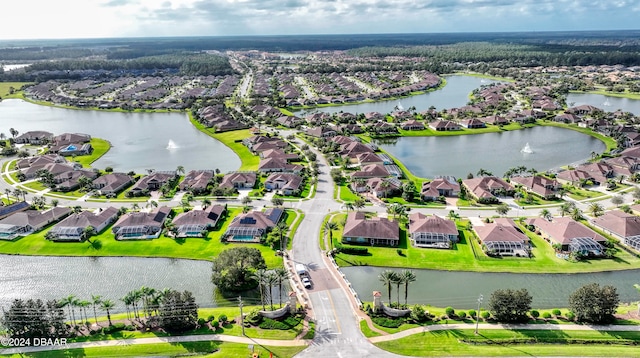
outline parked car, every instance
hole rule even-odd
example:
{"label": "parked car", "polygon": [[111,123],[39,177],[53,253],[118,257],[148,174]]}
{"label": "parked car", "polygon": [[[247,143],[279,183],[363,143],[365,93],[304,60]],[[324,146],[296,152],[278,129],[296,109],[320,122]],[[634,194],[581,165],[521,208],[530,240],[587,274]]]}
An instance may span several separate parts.
{"label": "parked car", "polygon": [[310,288],[311,286],[311,282],[309,278],[307,277],[302,277],[302,280],[301,280],[305,288]]}

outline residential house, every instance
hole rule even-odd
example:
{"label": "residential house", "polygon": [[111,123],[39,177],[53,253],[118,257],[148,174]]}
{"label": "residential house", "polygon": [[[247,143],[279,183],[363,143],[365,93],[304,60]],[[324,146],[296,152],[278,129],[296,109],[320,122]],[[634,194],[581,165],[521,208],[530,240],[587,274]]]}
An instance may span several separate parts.
{"label": "residential house", "polygon": [[558,190],[562,188],[562,184],[560,184],[557,180],[538,175],[534,176],[522,177],[520,176],[512,177],[511,180],[512,183],[516,183],[521,185],[529,192],[536,194],[545,199],[548,200],[555,198]]}
{"label": "residential house", "polygon": [[124,173],[110,173],[101,176],[96,179],[92,182],[94,189],[98,191],[99,195],[110,196],[115,196],[120,192],[133,183],[133,179],[128,175]]}
{"label": "residential house", "polygon": [[70,214],[72,212],[70,208],[62,207],[55,207],[49,210],[41,212],[36,210],[29,210],[17,212],[1,220],[0,221],[0,239],[7,240],[12,240],[20,236],[25,236],[41,230],[46,226],[63,218]]}
{"label": "residential house", "polygon": [[142,195],[146,195],[150,192],[159,190],[163,185],[172,181],[177,178],[177,173],[174,171],[170,171],[162,172],[158,171],[150,174],[137,181],[129,191],[135,196]]}
{"label": "residential house", "polygon": [[541,237],[552,244],[557,244],[559,251],[565,252],[578,253],[587,256],[602,256],[604,253],[604,243],[606,239],[581,223],[576,221],[569,217],[555,217],[552,222],[542,218],[530,218],[525,221],[527,225],[533,225]]}
{"label": "residential house", "polygon": [[436,215],[426,216],[421,213],[414,213],[409,216],[409,232],[411,243],[414,247],[429,248],[450,248],[451,244],[459,241],[458,230],[455,223],[451,220],[447,220]]}
{"label": "residential house", "polygon": [[215,227],[221,217],[227,210],[226,205],[213,205],[201,210],[192,210],[178,214],[172,221],[177,230],[177,237],[203,237],[205,232]]}
{"label": "residential house", "polygon": [[556,177],[557,180],[562,183],[567,183],[574,185],[581,186],[586,183],[591,182],[595,185],[605,185],[608,179],[613,178],[613,168],[605,162],[600,162],[598,163],[591,163],[578,166],[575,169],[559,172]]}
{"label": "residential house", "polygon": [[81,169],[82,168],[81,164],[77,163],[69,163],[66,162],[62,163],[52,163],[46,164],[42,166],[32,166],[25,169],[21,170],[21,172],[27,180],[37,178],[41,170],[47,171],[54,176],[67,172]]}
{"label": "residential house", "polygon": [[190,170],[179,185],[179,189],[183,191],[189,190],[197,194],[206,192],[209,184],[215,176],[215,170]]}
{"label": "residential house", "polygon": [[337,133],[335,129],[331,127],[325,126],[320,126],[322,127],[317,127],[311,128],[306,130],[306,134],[307,134],[314,137],[321,138],[332,137],[337,135]]}
{"label": "residential house", "polygon": [[269,208],[265,212],[255,211],[241,214],[235,217],[229,225],[222,238],[227,241],[238,242],[260,242],[272,228],[273,229],[282,218],[284,212],[283,209],[277,208]]}
{"label": "residential house", "polygon": [[302,181],[302,177],[296,174],[290,173],[274,173],[269,175],[265,181],[264,184],[265,189],[270,190],[279,190],[285,195],[295,195],[300,192],[301,188]]}
{"label": "residential house", "polygon": [[67,163],[66,159],[59,155],[55,154],[46,154],[42,155],[20,159],[16,162],[16,168],[18,169],[35,168],[36,170],[43,167],[48,164],[55,163]]}
{"label": "residential house", "polygon": [[384,160],[379,156],[376,154],[372,152],[364,152],[366,153],[361,153],[356,155],[356,159],[358,164],[362,166],[373,164],[384,164]]}
{"label": "residential house", "polygon": [[22,134],[15,138],[15,143],[20,144],[25,144],[40,145],[49,143],[53,138],[53,133],[45,131],[29,131]]}
{"label": "residential house", "polygon": [[638,251],[640,251],[640,217],[617,210],[607,212],[603,215],[592,220],[592,223],[596,226],[600,228],[606,233],[610,234],[620,239],[625,245]]}
{"label": "residential house", "polygon": [[485,128],[486,126],[485,122],[481,121],[480,119],[474,118],[469,118],[471,119],[466,119],[461,121],[460,123],[462,127],[470,129]]}
{"label": "residential house", "polygon": [[463,180],[463,185],[466,187],[469,194],[480,202],[494,203],[498,201],[497,196],[513,196],[515,189],[513,186],[502,179],[494,176],[487,176],[485,177],[479,177]]}
{"label": "residential house", "polygon": [[625,176],[627,179],[640,169],[640,161],[638,158],[626,156],[613,157],[615,158],[606,159],[604,162],[611,167],[615,176]]}
{"label": "residential house", "polygon": [[360,171],[353,172],[351,176],[355,179],[360,178],[367,179],[365,178],[383,177],[387,177],[391,175],[384,165],[376,164],[369,164],[371,165],[366,165],[362,167]]}
{"label": "residential house", "polygon": [[414,119],[411,119],[401,124],[401,128],[404,130],[424,130],[425,128],[424,124]]}
{"label": "residential house", "polygon": [[115,236],[116,240],[133,240],[158,238],[160,235],[165,221],[170,214],[172,209],[170,207],[162,206],[150,212],[132,212],[122,215],[117,222],[113,225],[112,230]]}
{"label": "residential house", "polygon": [[303,119],[293,116],[281,116],[275,119],[275,121],[279,123],[281,125],[289,128],[293,128],[297,126],[303,122]]}
{"label": "residential house", "polygon": [[395,196],[400,191],[402,184],[398,178],[385,178],[373,177],[375,178],[364,179],[362,178],[351,181],[351,186],[352,190],[357,193],[369,192],[378,198],[383,198]]}
{"label": "residential house", "polygon": [[293,164],[289,164],[286,159],[280,158],[267,158],[260,161],[258,168],[258,172],[290,172],[297,173],[301,172],[303,168],[301,165]]}
{"label": "residential house", "polygon": [[30,208],[30,204],[24,201],[19,201],[21,202],[17,202],[7,205],[0,206],[0,220],[5,218],[18,212],[24,211]]}
{"label": "residential house", "polygon": [[487,124],[498,125],[505,125],[509,123],[508,119],[504,117],[495,115],[490,116],[479,118],[479,119]]}
{"label": "residential house", "polygon": [[342,158],[347,159],[352,163],[357,163],[357,156],[363,153],[374,153],[374,151],[371,147],[359,142],[352,141],[342,145],[338,153]]}
{"label": "residential house", "polygon": [[476,234],[481,242],[486,253],[491,255],[529,257],[531,250],[530,240],[516,225],[511,218],[496,218],[493,223],[487,223],[481,226],[479,225],[473,227]]}
{"label": "residential house", "polygon": [[430,128],[437,131],[453,131],[460,130],[461,128],[459,124],[455,122],[446,120],[436,120],[438,121],[431,122],[429,125]]}
{"label": "residential house", "polygon": [[433,201],[438,200],[440,196],[449,197],[457,197],[460,192],[460,186],[455,177],[449,176],[439,176],[429,182],[423,182],[421,190],[421,197],[423,201]]}
{"label": "residential house", "polygon": [[98,173],[94,171],[90,170],[82,169],[76,170],[71,170],[63,172],[54,176],[53,180],[56,185],[56,189],[59,191],[66,192],[75,190],[79,188],[81,184],[80,180],[83,176],[88,179],[93,180],[98,177]]}
{"label": "residential house", "polygon": [[219,186],[220,188],[231,189],[229,188],[242,189],[252,189],[255,187],[257,176],[255,172],[233,172],[231,173],[225,174]]}
{"label": "residential house", "polygon": [[355,244],[362,244],[374,246],[382,245],[383,246],[398,246],[400,231],[398,222],[384,218],[376,217],[367,219],[364,212],[356,211],[352,211],[347,216],[342,238],[342,243]]}
{"label": "residential house", "polygon": [[72,214],[54,226],[47,235],[49,240],[54,241],[82,241],[85,239],[84,234],[86,228],[91,226],[96,234],[101,232],[118,218],[118,209],[114,207],[109,207],[105,209],[98,209],[98,212],[83,211],[79,213]]}

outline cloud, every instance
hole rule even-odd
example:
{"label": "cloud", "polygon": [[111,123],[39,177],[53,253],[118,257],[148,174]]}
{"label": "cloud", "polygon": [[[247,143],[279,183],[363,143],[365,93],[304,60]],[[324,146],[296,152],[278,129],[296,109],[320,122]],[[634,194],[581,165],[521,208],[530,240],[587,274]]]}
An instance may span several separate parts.
{"label": "cloud", "polygon": [[119,7],[129,5],[134,5],[138,3],[138,0],[110,0],[108,1],[100,4],[101,6],[106,7]]}

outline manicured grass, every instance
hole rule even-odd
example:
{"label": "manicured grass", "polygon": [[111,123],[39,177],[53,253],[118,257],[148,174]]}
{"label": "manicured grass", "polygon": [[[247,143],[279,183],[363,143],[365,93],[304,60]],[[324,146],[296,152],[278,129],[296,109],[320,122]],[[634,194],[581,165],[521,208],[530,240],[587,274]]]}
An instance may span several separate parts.
{"label": "manicured grass", "polygon": [[[580,262],[572,262],[556,257],[554,251],[550,245],[537,235],[523,228],[523,232],[530,237],[532,244],[532,258],[511,257],[489,257],[484,254],[473,233],[465,228],[469,221],[461,220],[457,222],[461,240],[450,249],[417,248],[410,245],[405,227],[401,224],[399,247],[367,247],[369,255],[352,255],[341,253],[334,256],[339,266],[349,266],[368,265],[372,266],[406,268],[490,272],[547,273],[572,273],[635,269],[640,268],[640,259],[625,251],[618,249],[615,259],[593,259]],[[342,236],[342,228],[333,232],[334,245],[340,241]],[[345,219],[345,214],[336,214],[332,220],[340,225]]]}
{"label": "manicured grass", "polygon": [[596,94],[613,97],[623,98],[627,98],[635,100],[639,100],[640,98],[640,93],[638,93],[628,92],[628,89],[625,89],[625,92],[619,93],[621,92],[612,92],[604,90],[583,91],[569,91],[572,93],[583,93]]}
{"label": "manicured grass", "polygon": [[111,144],[106,140],[98,138],[92,138],[90,142],[93,148],[93,151],[91,155],[83,156],[79,156],[75,158],[69,158],[70,161],[74,161],[80,163],[84,167],[90,167],[90,164],[97,160],[110,150]]}
{"label": "manicured grass", "polygon": [[359,195],[351,191],[347,182],[342,184],[338,185],[339,195],[339,199],[343,201],[344,202],[353,202],[358,199],[360,199]]}
{"label": "manicured grass", "polygon": [[[572,356],[617,356],[636,357],[640,356],[640,350],[635,346],[631,345],[615,344],[618,340],[623,339],[640,343],[640,335],[634,332],[575,331],[519,330],[481,330],[477,337],[472,329],[464,330],[451,330],[435,332],[425,332],[392,341],[376,343],[379,348],[398,354],[416,356],[544,356],[548,355],[557,356],[561,355]],[[527,343],[516,344],[505,343],[501,340],[518,339],[535,339],[552,341],[558,341],[563,343],[541,343],[537,344]],[[566,339],[597,340],[603,344],[565,344]],[[473,340],[477,344],[464,343],[464,340]]]}
{"label": "manicured grass", "polygon": [[191,122],[197,129],[210,136],[218,140],[235,152],[239,157],[242,163],[240,168],[237,170],[246,171],[254,171],[258,169],[259,162],[260,158],[252,153],[247,147],[242,144],[241,140],[252,136],[251,132],[248,129],[218,133],[216,133],[214,128],[208,128],[196,121],[189,112],[189,118]]}
{"label": "manicured grass", "polygon": [[[19,89],[24,85],[31,84],[27,82],[0,82],[0,98],[4,99],[15,98],[23,98],[23,94]],[[9,91],[10,87],[13,87],[15,91],[14,92],[13,94],[9,94]]]}
{"label": "manicured grass", "polygon": [[[45,240],[46,233],[51,227],[36,233],[12,242],[0,241],[0,253],[9,254],[54,256],[126,256],[179,258],[205,260],[210,260],[224,250],[231,247],[242,246],[255,247],[262,252],[268,267],[277,267],[282,265],[282,256],[276,256],[273,250],[268,246],[260,244],[237,244],[220,242],[220,238],[233,218],[242,210],[230,207],[228,216],[220,229],[212,231],[206,239],[198,238],[174,239],[161,235],[159,239],[131,241],[116,241],[109,227],[103,232],[91,239],[99,243],[94,245],[87,242],[74,242],[58,243]],[[293,221],[296,215],[292,213],[289,220]],[[289,234],[293,236],[294,232]]]}
{"label": "manicured grass", "polygon": [[31,191],[35,191],[38,192],[46,189],[48,188],[39,181],[32,181],[30,182],[25,182],[18,184],[21,186]]}
{"label": "manicured grass", "polygon": [[370,329],[366,321],[367,320],[361,320],[359,324],[360,324],[360,328],[364,336],[368,338],[372,337],[381,336],[381,334],[374,331]]}
{"label": "manicured grass", "polygon": [[[121,345],[113,347],[88,348],[84,349],[75,349],[15,355],[8,356],[10,357],[58,358],[77,357],[132,357],[155,356],[182,356],[242,358],[251,357],[251,352],[246,344],[215,341],[206,341],[202,342],[165,343],[136,345]],[[289,347],[280,347],[255,345],[254,349],[256,353],[259,353],[259,357],[268,357],[271,351],[274,357],[285,358],[294,356],[306,348],[305,346]]]}
{"label": "manicured grass", "polygon": [[516,123],[511,123],[501,127],[494,125],[489,125],[485,128],[476,128],[472,129],[462,128],[461,130],[451,131],[437,131],[427,127],[423,130],[405,130],[399,129],[399,133],[403,136],[447,136],[468,135],[488,133],[493,133],[505,131],[522,129],[523,128],[520,124]]}
{"label": "manicured grass", "polygon": [[570,186],[564,186],[567,191],[567,195],[571,198],[575,200],[581,200],[597,198],[604,196],[605,194],[596,191],[592,191],[587,189]]}
{"label": "manicured grass", "polygon": [[474,77],[483,78],[489,79],[497,81],[510,82],[515,82],[515,80],[511,78],[493,76],[480,73],[466,72],[457,72],[452,75],[457,75]]}

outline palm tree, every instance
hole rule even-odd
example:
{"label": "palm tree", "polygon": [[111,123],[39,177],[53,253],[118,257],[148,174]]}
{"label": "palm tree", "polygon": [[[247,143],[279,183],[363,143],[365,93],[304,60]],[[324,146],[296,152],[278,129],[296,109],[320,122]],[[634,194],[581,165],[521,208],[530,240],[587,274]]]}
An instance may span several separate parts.
{"label": "palm tree", "polygon": [[449,219],[455,221],[459,219],[460,217],[460,215],[453,210],[450,210],[447,216],[448,216]]}
{"label": "palm tree", "polygon": [[400,287],[403,283],[403,279],[400,273],[394,272],[394,278],[392,282],[396,285],[397,293],[397,304],[400,305]]}
{"label": "palm tree", "polygon": [[355,200],[353,204],[355,209],[359,210],[364,208],[366,204],[366,202],[364,199],[360,198],[359,198]]}
{"label": "palm tree", "polygon": [[[80,309],[81,317],[83,324],[90,324],[88,321],[88,317],[86,311],[86,307],[88,307],[92,303],[86,300],[82,300],[77,303],[77,304]],[[82,313],[84,313],[84,320],[82,320]]]}
{"label": "palm tree", "polygon": [[354,203],[352,202],[345,202],[343,205],[343,206],[347,211],[354,210]]}
{"label": "palm tree", "polygon": [[275,276],[278,283],[280,308],[282,308],[282,302],[283,284],[289,277],[289,273],[286,268],[282,267],[277,267],[273,272]]}
{"label": "palm tree", "polygon": [[548,209],[543,209],[542,211],[541,209],[540,216],[543,218],[549,221],[552,219],[552,215]]}
{"label": "palm tree", "polygon": [[387,286],[388,292],[388,298],[389,302],[391,302],[391,298],[392,286],[395,281],[395,278],[398,274],[394,271],[386,269],[378,277],[381,282],[383,282],[383,285]]}
{"label": "palm tree", "polygon": [[289,227],[285,221],[279,221],[277,225],[276,225],[274,229],[274,233],[279,236],[280,250],[284,251],[287,247],[286,241],[284,239],[289,229]]}
{"label": "palm tree", "polygon": [[178,165],[176,169],[176,173],[179,175],[183,175],[185,173],[185,169],[182,165]]}
{"label": "palm tree", "polygon": [[130,311],[130,307],[132,304],[132,299],[130,294],[126,294],[124,297],[120,298],[120,302],[121,300],[125,305],[127,315],[127,319],[130,320],[131,320]]}
{"label": "palm tree", "polygon": [[101,308],[106,311],[109,324],[109,326],[112,326],[111,318],[110,314],[110,310],[114,308],[115,307],[115,303],[113,301],[109,300],[103,300],[105,301],[101,301]]}
{"label": "palm tree", "polygon": [[594,202],[590,204],[588,209],[590,214],[594,217],[598,217],[603,215],[604,213],[604,208],[601,203]]}
{"label": "palm tree", "polygon": [[484,170],[486,169],[480,168],[476,175],[479,176],[491,176],[493,175],[490,171]]}
{"label": "palm tree", "polygon": [[558,210],[562,217],[563,217],[568,214],[570,214],[572,210],[574,205],[571,204],[573,203],[565,202],[558,208]]}
{"label": "palm tree", "polygon": [[12,193],[13,192],[12,189],[8,188],[6,190],[5,188],[5,193],[7,196],[7,200],[10,201],[10,196]]}
{"label": "palm tree", "polygon": [[203,210],[204,210],[211,205],[211,200],[208,198],[204,198],[201,203],[201,206]]}
{"label": "palm tree", "polygon": [[323,224],[323,228],[325,236],[325,237],[328,236],[329,245],[330,247],[330,251],[333,250],[333,233],[332,235],[333,230],[339,229],[338,228],[338,224],[330,220],[328,220]]}
{"label": "palm tree", "polygon": [[91,303],[92,303],[94,315],[94,319],[97,326],[98,324],[96,310],[96,305],[102,304],[101,303],[102,297],[99,295],[92,295],[91,299],[92,299]]}
{"label": "palm tree", "polygon": [[253,275],[253,277],[258,283],[262,308],[263,311],[265,311],[264,287],[264,286],[266,282],[267,273],[265,269],[258,269]]}
{"label": "palm tree", "polygon": [[408,297],[408,289],[409,283],[417,281],[417,277],[414,271],[406,269],[399,274],[405,287],[404,297],[405,299],[405,306],[407,305]]}
{"label": "palm tree", "polygon": [[60,302],[61,307],[65,307],[66,306],[68,310],[69,318],[74,326],[75,326],[76,322],[75,317],[75,310],[74,308],[78,301],[78,299],[73,295],[63,298]]}
{"label": "palm tree", "polygon": [[583,219],[584,217],[582,211],[578,207],[574,207],[571,213],[571,215],[572,219],[577,221]]}
{"label": "palm tree", "polygon": [[266,275],[265,279],[267,284],[269,288],[269,294],[270,306],[272,311],[274,310],[273,303],[272,287],[278,282],[278,279],[274,273],[275,272],[270,272]]}

